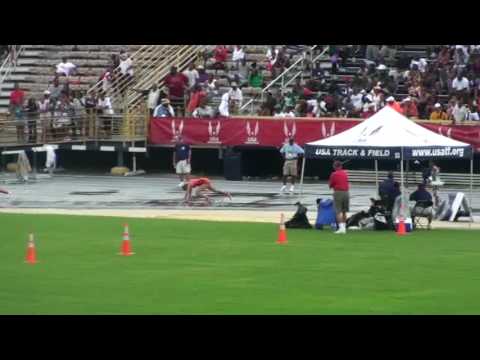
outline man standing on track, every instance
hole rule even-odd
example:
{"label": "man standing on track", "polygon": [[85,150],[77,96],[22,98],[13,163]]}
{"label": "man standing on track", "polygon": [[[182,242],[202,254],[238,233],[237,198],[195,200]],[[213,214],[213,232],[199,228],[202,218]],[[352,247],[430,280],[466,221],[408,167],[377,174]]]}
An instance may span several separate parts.
{"label": "man standing on track", "polygon": [[334,200],[334,205],[336,213],[337,221],[339,227],[335,234],[346,234],[346,225],[347,213],[349,210],[349,184],[347,171],[343,170],[343,164],[339,161],[334,161],[333,167],[335,171],[330,175],[329,183],[329,187],[334,190],[333,196]]}
{"label": "man standing on track", "polygon": [[232,198],[230,193],[221,191],[214,188],[213,187],[211,182],[209,178],[203,177],[205,178],[195,178],[191,180],[184,184],[182,188],[186,191],[185,198],[185,203],[190,203],[192,198],[192,192],[195,188],[195,196],[205,199],[207,204],[212,204],[211,200],[207,194],[208,191],[221,194],[227,197],[231,200]]}
{"label": "man standing on track", "polygon": [[287,179],[290,175],[291,181],[290,193],[294,192],[295,179],[296,179],[298,173],[297,166],[298,158],[304,154],[304,150],[300,146],[294,142],[294,137],[290,137],[288,143],[283,145],[284,146],[280,149],[280,153],[283,154],[284,159],[283,174],[283,185],[280,191],[282,194],[286,189],[287,183]]}
{"label": "man standing on track", "polygon": [[173,154],[173,166],[180,179],[179,187],[182,187],[189,179],[191,171],[191,149],[189,145],[183,142],[182,136],[178,135],[176,138],[176,142]]}

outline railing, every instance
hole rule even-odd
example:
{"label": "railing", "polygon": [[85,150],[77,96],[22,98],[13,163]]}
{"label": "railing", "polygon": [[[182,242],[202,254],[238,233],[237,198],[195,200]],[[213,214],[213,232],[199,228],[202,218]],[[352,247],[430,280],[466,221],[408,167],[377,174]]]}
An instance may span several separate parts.
{"label": "railing", "polygon": [[17,65],[17,61],[19,57],[22,53],[24,49],[24,45],[10,45],[14,47],[12,52],[10,49],[9,53],[2,64],[0,68],[0,91],[2,90],[2,86],[5,81],[9,77],[11,73],[15,71]]}
{"label": "railing", "polygon": [[[264,98],[264,94],[273,86],[281,81],[281,86],[280,86],[282,94],[287,86],[299,76],[302,76],[304,72],[304,63],[308,57],[305,51],[302,56],[298,59],[265,87],[262,90],[260,94],[252,98],[241,107],[239,111],[243,111],[249,107],[247,106],[251,106],[250,113],[254,113],[254,106],[256,102],[263,102]],[[313,52],[317,47],[319,45],[315,45],[310,47],[309,51],[311,55],[310,60],[312,64],[325,54],[326,50],[327,52],[329,48],[328,45],[320,54],[313,58]],[[285,80],[286,76],[296,69],[299,64],[301,65],[301,70],[297,71],[288,81]]]}
{"label": "railing", "polygon": [[0,118],[0,146],[16,146],[33,145],[49,143],[100,141],[106,140],[126,142],[131,141],[146,141],[148,134],[148,113],[121,115],[112,115],[98,114],[93,108],[90,112],[83,112],[79,115],[69,116],[65,114],[59,115],[32,113],[26,114],[22,120],[14,120],[10,117]]}
{"label": "railing", "polygon": [[[203,48],[203,46],[182,45],[177,47],[176,51],[155,64],[154,69],[141,79],[138,80],[135,84],[135,88],[145,90],[151,88],[153,84],[157,84],[161,90],[164,88],[163,83],[164,78],[168,75],[171,66],[175,65],[178,71],[180,72],[186,69],[189,64],[196,59],[199,53]],[[127,105],[129,109],[133,110],[139,105],[140,105],[143,99],[142,95],[130,88],[127,98]]]}
{"label": "railing", "polygon": [[[113,101],[115,96],[122,93],[126,87],[133,79],[128,78],[120,76],[120,65],[113,70],[113,74],[117,75],[110,84],[105,95],[110,97]],[[142,45],[134,54],[130,55],[130,57],[134,64],[147,52],[151,51],[152,47],[151,45]],[[103,80],[99,80],[96,84],[94,84],[91,88],[87,90],[87,93],[98,92],[103,91]],[[134,77],[139,75],[135,74],[142,69],[134,69]]]}
{"label": "railing", "polygon": [[[110,97],[112,102],[112,106],[117,110],[123,111],[126,109],[132,110],[138,107],[141,103],[142,99],[142,95],[132,89],[148,89],[155,83],[159,84],[168,73],[171,66],[173,65],[177,66],[179,71],[183,70],[193,59],[201,47],[188,45],[144,45],[135,53],[131,57],[133,63],[134,73],[133,77],[125,77],[120,75],[120,66],[113,70],[114,76],[113,81],[109,84],[106,95]],[[103,81],[99,81],[93,87],[88,90],[89,93],[103,91]]]}

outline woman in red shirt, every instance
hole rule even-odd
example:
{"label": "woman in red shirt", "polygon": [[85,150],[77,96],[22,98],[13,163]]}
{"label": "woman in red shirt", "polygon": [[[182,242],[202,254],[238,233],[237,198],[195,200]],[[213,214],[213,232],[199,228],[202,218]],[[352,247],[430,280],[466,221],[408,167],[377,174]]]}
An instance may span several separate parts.
{"label": "woman in red shirt", "polygon": [[200,197],[206,200],[206,204],[210,204],[212,203],[210,199],[207,194],[208,191],[221,194],[227,197],[231,200],[232,198],[228,192],[224,192],[213,188],[211,181],[205,177],[201,178],[196,178],[192,179],[187,183],[183,185],[183,190],[187,191],[186,192],[185,197],[185,203],[191,203],[192,194],[192,190],[196,188],[195,197]]}

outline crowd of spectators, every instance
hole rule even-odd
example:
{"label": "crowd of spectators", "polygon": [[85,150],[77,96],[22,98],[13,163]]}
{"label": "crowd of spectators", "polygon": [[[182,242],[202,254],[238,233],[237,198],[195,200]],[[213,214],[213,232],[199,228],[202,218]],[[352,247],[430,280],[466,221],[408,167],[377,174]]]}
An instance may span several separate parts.
{"label": "crowd of spectators", "polygon": [[[329,60],[324,60],[311,64],[305,56],[303,71],[307,76],[298,76],[287,90],[274,85],[262,95],[261,102],[257,107],[257,115],[283,117],[336,117],[367,118],[385,106],[390,106],[411,119],[447,120],[453,123],[479,120],[480,102],[480,45],[449,45],[429,46],[425,56],[408,56],[402,46],[376,45],[331,45],[328,52]],[[242,106],[245,102],[244,89],[249,88],[263,89],[267,84],[265,78],[274,79],[293,63],[294,56],[308,52],[310,48],[303,46],[272,46],[255,61],[249,58],[245,46],[208,45],[199,59],[182,72],[173,65],[164,80],[164,91],[156,84],[150,89],[133,89],[144,94],[151,115],[158,117],[184,116],[209,117],[240,115]],[[10,97],[10,112],[17,122],[19,141],[32,140],[35,127],[27,125],[28,119],[40,119],[47,114],[55,119],[45,124],[57,138],[67,138],[71,136],[85,134],[89,129],[75,125],[75,118],[86,113],[114,114],[111,102],[107,95],[113,84],[127,83],[134,75],[134,63],[127,51],[123,50],[118,54],[112,54],[108,66],[100,77],[101,89],[96,93],[88,93],[70,90],[70,84],[76,84],[77,66],[65,58],[55,67],[53,78],[42,99],[27,98],[17,86]]]}
{"label": "crowd of spectators", "polygon": [[112,54],[107,67],[98,79],[102,88],[97,92],[89,92],[71,89],[72,85],[80,84],[80,75],[77,80],[77,66],[67,58],[63,58],[54,68],[52,78],[41,98],[28,97],[16,82],[10,96],[9,109],[10,115],[15,122],[17,130],[17,141],[21,143],[28,142],[39,142],[68,140],[76,136],[93,136],[93,132],[98,127],[106,137],[112,134],[112,121],[107,119],[100,124],[94,124],[84,115],[114,115],[114,109],[107,93],[113,83],[120,84],[126,84],[134,76],[134,66],[131,57],[124,49],[117,54]]}

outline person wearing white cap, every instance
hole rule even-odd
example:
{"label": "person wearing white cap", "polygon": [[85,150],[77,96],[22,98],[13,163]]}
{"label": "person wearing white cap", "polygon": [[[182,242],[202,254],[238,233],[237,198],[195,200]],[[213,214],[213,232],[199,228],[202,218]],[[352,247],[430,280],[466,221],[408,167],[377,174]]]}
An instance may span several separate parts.
{"label": "person wearing white cap", "polygon": [[401,105],[403,110],[403,114],[407,117],[409,118],[418,119],[418,110],[415,102],[409,97],[408,97],[403,100]]}
{"label": "person wearing white cap", "polygon": [[448,119],[448,114],[445,112],[444,112],[440,103],[436,103],[434,106],[434,110],[431,113],[429,119],[433,121],[449,120]]}
{"label": "person wearing white cap", "polygon": [[156,107],[153,116],[156,117],[174,117],[175,113],[173,108],[170,104],[170,100],[166,98],[165,98],[161,100],[161,104]]}
{"label": "person wearing white cap", "polygon": [[387,105],[388,106],[395,110],[401,114],[403,114],[403,112],[402,108],[398,102],[396,102],[394,97],[392,96],[391,96],[386,99]]}

